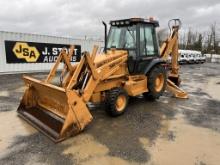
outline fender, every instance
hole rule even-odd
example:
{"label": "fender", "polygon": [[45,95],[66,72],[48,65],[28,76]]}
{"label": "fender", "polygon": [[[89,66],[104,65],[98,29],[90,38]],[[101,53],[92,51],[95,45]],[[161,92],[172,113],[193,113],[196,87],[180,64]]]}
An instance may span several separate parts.
{"label": "fender", "polygon": [[145,75],[147,75],[150,70],[155,66],[159,64],[164,64],[167,62],[160,58],[154,58],[156,59],[152,59],[152,60],[145,69],[144,72]]}

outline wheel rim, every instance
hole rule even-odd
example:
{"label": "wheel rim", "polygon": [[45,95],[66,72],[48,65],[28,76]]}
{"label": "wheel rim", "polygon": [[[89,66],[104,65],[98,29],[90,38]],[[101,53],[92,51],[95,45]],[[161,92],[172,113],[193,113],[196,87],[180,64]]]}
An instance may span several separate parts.
{"label": "wheel rim", "polygon": [[156,77],[155,84],[155,89],[158,93],[159,92],[162,90],[164,83],[164,77],[162,73],[161,73]]}
{"label": "wheel rim", "polygon": [[119,95],[116,101],[116,108],[118,112],[119,110],[119,112],[124,110],[124,109],[126,105],[126,97],[123,95]]}

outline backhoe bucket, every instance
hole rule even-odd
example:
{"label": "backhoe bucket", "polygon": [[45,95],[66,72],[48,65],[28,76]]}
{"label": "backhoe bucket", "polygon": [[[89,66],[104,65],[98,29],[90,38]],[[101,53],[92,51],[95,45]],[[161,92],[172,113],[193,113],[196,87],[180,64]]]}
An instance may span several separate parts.
{"label": "backhoe bucket", "polygon": [[18,109],[19,115],[29,122],[31,124],[53,140],[54,142],[58,142],[68,137],[76,134],[83,130],[88,123],[93,119],[84,101],[78,94],[76,90],[65,91],[65,89],[51,84],[45,83],[44,82],[30,77],[24,76],[24,80],[26,85],[28,86],[22,99],[20,105]]}

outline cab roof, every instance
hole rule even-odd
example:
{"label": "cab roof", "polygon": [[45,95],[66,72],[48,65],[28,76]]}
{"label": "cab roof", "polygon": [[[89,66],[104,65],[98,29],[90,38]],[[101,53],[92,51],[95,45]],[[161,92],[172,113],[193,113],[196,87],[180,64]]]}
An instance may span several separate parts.
{"label": "cab roof", "polygon": [[130,18],[128,19],[114,20],[110,21],[111,26],[126,26],[135,24],[139,23],[144,24],[152,24],[156,27],[160,26],[159,25],[159,22],[155,20],[152,18],[147,19],[141,18]]}

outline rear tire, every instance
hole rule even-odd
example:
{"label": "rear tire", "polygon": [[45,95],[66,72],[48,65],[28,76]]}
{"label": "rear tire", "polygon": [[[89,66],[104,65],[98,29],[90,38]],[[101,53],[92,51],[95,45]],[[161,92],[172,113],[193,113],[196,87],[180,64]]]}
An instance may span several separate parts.
{"label": "rear tire", "polygon": [[160,65],[156,65],[156,66],[152,68],[150,72],[149,72],[147,76],[148,76],[148,89],[149,91],[145,93],[143,93],[144,97],[151,100],[159,99],[159,98],[163,93],[165,91],[167,80],[167,76],[166,71],[164,67]]}
{"label": "rear tire", "polygon": [[111,116],[115,117],[123,114],[126,110],[128,102],[128,95],[126,91],[122,88],[114,88],[106,92],[106,97],[105,102],[107,115],[108,113]]}

